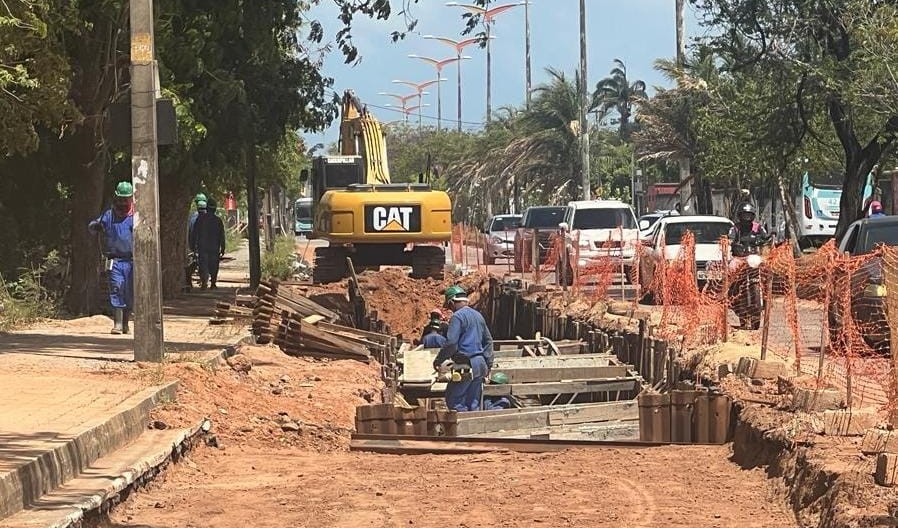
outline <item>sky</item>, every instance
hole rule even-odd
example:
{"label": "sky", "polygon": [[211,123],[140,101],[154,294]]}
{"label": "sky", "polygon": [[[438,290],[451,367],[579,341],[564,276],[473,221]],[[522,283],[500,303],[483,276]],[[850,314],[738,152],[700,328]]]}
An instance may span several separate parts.
{"label": "sky", "polygon": [[[324,74],[334,79],[333,91],[353,90],[383,124],[403,119],[403,114],[386,106],[399,104],[394,98],[378,94],[384,92],[406,95],[413,90],[391,82],[396,79],[422,82],[437,77],[433,66],[407,56],[413,54],[442,59],[455,56],[454,49],[440,42],[424,39],[423,34],[460,39],[465,25],[462,8],[445,6],[445,0],[420,0],[410,8],[419,25],[403,40],[393,43],[390,36],[391,31],[405,29],[403,16],[394,14],[389,21],[375,21],[359,16],[353,22],[353,39],[363,59],[357,65],[346,65],[339,51],[331,52],[324,60]],[[650,87],[670,85],[652,66],[659,57],[671,58],[675,53],[675,0],[587,0],[587,64],[590,87],[607,75],[615,58],[624,60],[631,80],[643,79]],[[575,0],[530,0],[532,86],[536,87],[549,78],[544,69],[550,66],[571,75],[579,65],[579,2]],[[494,111],[502,106],[523,104],[525,93],[525,22],[523,5],[497,15],[493,31],[496,38],[492,41],[492,106]],[[480,128],[486,113],[486,53],[475,45],[466,48],[463,53],[473,58],[462,62],[462,120],[464,129]],[[443,77],[450,79],[442,84],[442,125],[455,128],[457,114],[456,65],[452,64],[443,69]],[[326,37],[332,38],[341,26],[334,3],[326,0],[308,15],[323,22]],[[437,86],[431,86],[425,99],[424,124],[437,125]],[[309,144],[336,142],[339,127],[336,122],[328,130],[304,135]],[[685,18],[687,39],[702,31],[693,12],[688,10]],[[506,2],[499,0],[490,5],[495,6]],[[409,116],[410,122],[416,122],[417,116]],[[401,5],[401,0],[393,0],[394,5]]]}

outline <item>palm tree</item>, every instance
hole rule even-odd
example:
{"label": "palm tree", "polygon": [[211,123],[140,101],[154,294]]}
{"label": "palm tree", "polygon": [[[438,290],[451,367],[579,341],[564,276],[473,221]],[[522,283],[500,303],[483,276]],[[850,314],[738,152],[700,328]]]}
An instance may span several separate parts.
{"label": "palm tree", "polygon": [[633,111],[634,104],[646,98],[646,83],[640,79],[630,83],[625,64],[619,59],[614,60],[615,67],[610,71],[610,75],[597,83],[594,99],[594,105],[602,116],[613,110],[618,114],[618,120],[621,137],[627,138],[630,132],[629,127]]}
{"label": "palm tree", "polygon": [[450,186],[456,193],[458,207],[463,210],[477,210],[485,207],[485,201],[490,200],[500,207],[506,205],[514,191],[512,182],[516,180],[520,188],[520,194],[525,202],[562,203],[579,195],[579,171],[580,167],[579,144],[579,100],[580,78],[577,73],[572,80],[561,71],[548,68],[549,81],[536,88],[529,108],[515,109],[505,108],[499,113],[500,118],[490,125],[482,142],[483,147],[447,170],[450,175]]}

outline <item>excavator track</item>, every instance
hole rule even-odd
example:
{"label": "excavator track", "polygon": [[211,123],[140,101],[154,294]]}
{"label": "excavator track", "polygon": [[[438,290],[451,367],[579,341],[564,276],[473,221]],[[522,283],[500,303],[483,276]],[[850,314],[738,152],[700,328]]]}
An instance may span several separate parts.
{"label": "excavator track", "polygon": [[349,275],[349,271],[346,259],[348,252],[344,247],[321,247],[315,249],[314,268],[313,266],[312,278],[314,283],[321,284],[337,282],[345,278]]}
{"label": "excavator track", "polygon": [[429,278],[442,279],[444,274],[445,266],[445,251],[442,247],[430,246],[420,246],[415,248],[412,258],[412,267],[411,278]]}

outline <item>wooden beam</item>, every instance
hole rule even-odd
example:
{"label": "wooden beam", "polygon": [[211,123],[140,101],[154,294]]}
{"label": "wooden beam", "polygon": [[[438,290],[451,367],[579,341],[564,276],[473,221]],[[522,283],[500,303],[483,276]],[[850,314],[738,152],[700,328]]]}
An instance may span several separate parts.
{"label": "wooden beam", "polygon": [[592,404],[582,404],[556,407],[548,406],[532,408],[512,409],[497,411],[483,411],[459,413],[457,420],[459,435],[478,434],[501,431],[544,428],[553,425],[567,425],[620,420],[638,420],[638,409],[634,400]]}
{"label": "wooden beam", "polygon": [[536,367],[509,368],[504,366],[494,366],[492,371],[506,374],[510,383],[553,382],[580,380],[586,380],[628,377],[627,366],[594,366],[590,367],[582,366]]}
{"label": "wooden beam", "polygon": [[528,395],[590,393],[636,390],[639,386],[638,379],[631,377],[559,382],[522,383],[499,385],[489,384],[484,386],[483,392],[484,396]]}

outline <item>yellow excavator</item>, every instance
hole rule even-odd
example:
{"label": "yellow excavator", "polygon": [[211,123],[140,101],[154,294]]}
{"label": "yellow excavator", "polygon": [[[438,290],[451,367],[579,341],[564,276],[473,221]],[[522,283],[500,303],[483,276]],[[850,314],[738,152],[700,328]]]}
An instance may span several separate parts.
{"label": "yellow excavator", "polygon": [[[317,283],[336,282],[349,275],[347,257],[351,257],[355,270],[376,269],[385,265],[411,266],[414,278],[442,278],[445,266],[445,243],[451,239],[451,203],[447,192],[433,190],[429,183],[391,183],[384,133],[379,122],[361,103],[350,89],[343,94],[340,133],[340,155],[319,156],[313,159],[311,179],[313,214],[312,238],[329,241],[329,247],[316,248],[312,280]],[[305,170],[302,179],[309,179]]]}

